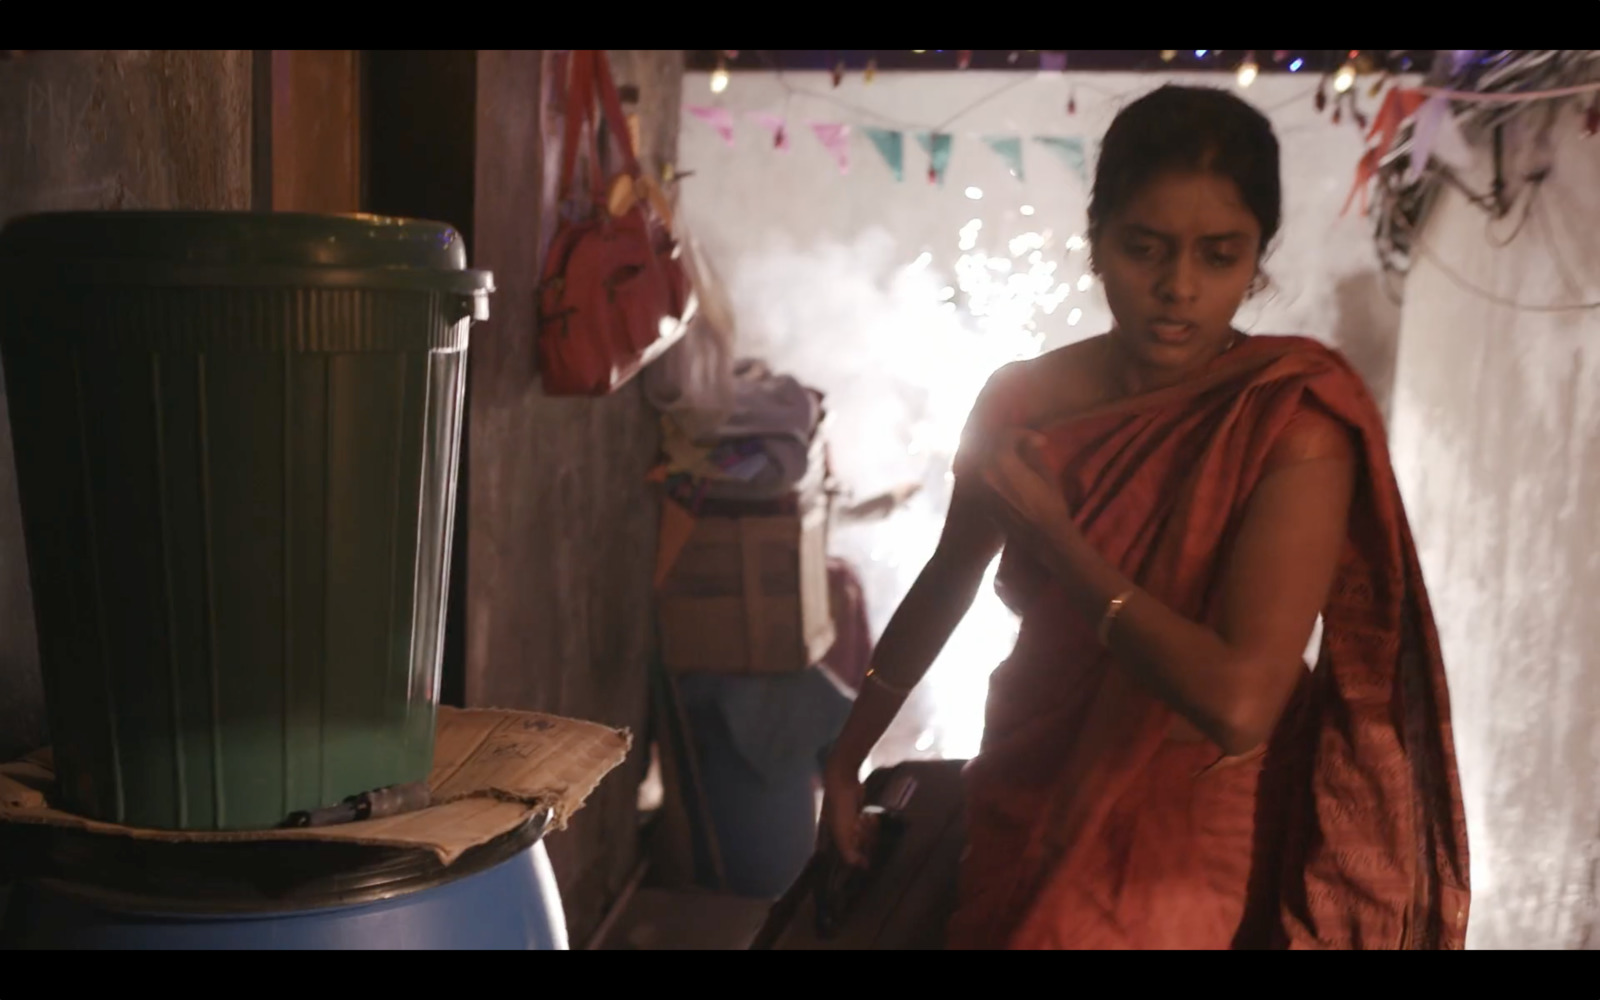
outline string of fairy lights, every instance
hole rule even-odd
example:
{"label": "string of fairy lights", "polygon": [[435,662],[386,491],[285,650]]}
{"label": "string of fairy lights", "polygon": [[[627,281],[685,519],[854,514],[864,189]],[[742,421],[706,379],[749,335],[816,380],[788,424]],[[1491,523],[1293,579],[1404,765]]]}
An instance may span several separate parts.
{"label": "string of fairy lights", "polygon": [[[1352,91],[1359,77],[1377,77],[1376,91],[1396,75],[1412,72],[1424,54],[1406,50],[1350,50],[1341,52],[1280,50],[1270,52],[1197,49],[1132,54],[1118,61],[1090,57],[1110,54],[1039,50],[1012,50],[1002,61],[995,52],[981,54],[990,58],[975,64],[973,50],[909,50],[898,55],[945,57],[947,61],[918,65],[914,61],[896,60],[895,68],[928,70],[947,69],[965,70],[981,64],[1001,68],[1060,72],[1116,68],[1135,70],[1161,67],[1174,70],[1231,71],[1241,87],[1250,87],[1263,72],[1321,75],[1338,96]],[[721,94],[731,85],[733,68],[773,69],[814,68],[814,60],[797,60],[791,52],[719,50],[711,54],[715,63],[708,76],[712,93]],[[839,54],[827,67],[835,89],[855,72],[865,84],[877,78],[881,55],[868,54],[853,66],[851,60]]]}

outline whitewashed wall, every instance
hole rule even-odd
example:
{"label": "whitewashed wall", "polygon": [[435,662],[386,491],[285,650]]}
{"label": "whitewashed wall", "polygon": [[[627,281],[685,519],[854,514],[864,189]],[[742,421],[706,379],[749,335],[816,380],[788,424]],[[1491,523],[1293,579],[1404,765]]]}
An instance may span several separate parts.
{"label": "whitewashed wall", "polygon": [[[1452,192],[1439,206],[1425,230],[1425,255],[1407,280],[1392,429],[1396,459],[1433,597],[1455,705],[1457,743],[1467,804],[1475,896],[1468,943],[1481,948],[1597,948],[1597,870],[1600,860],[1600,612],[1600,310],[1531,311],[1486,298],[1534,306],[1600,302],[1600,140],[1583,139],[1576,110],[1570,109],[1554,126],[1555,167],[1523,230],[1507,249],[1495,249],[1514,232],[1523,209],[1491,225],[1483,212]],[[1511,133],[1507,149],[1531,149],[1525,134]],[[1488,189],[1482,162],[1470,184]]]}

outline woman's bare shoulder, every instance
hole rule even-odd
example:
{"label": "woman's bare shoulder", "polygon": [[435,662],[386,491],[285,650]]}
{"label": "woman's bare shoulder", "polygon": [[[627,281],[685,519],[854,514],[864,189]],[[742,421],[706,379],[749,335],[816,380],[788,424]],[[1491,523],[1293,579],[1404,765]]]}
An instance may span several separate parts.
{"label": "woman's bare shoulder", "polygon": [[1336,460],[1354,463],[1357,452],[1357,435],[1352,427],[1309,398],[1304,400],[1279,434],[1268,455],[1267,468],[1276,469],[1309,461]]}
{"label": "woman's bare shoulder", "polygon": [[1052,418],[1091,406],[1100,401],[1104,394],[1103,361],[1105,334],[1048,351],[1029,359],[1009,363],[998,370],[990,380],[986,391],[989,395],[1005,397],[1013,410],[1027,422]]}

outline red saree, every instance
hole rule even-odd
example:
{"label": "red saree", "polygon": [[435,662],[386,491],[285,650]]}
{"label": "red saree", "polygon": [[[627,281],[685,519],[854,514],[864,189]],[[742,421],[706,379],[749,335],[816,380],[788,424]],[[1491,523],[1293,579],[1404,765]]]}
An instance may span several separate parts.
{"label": "red saree", "polygon": [[[1467,849],[1442,660],[1418,563],[1387,452],[1382,421],[1359,376],[1328,348],[1301,338],[1253,337],[1231,350],[1190,383],[1128,399],[1043,428],[1077,522],[1095,548],[1158,599],[1196,621],[1211,621],[1222,560],[1273,443],[1294,415],[1313,407],[1347,425],[1359,437],[1361,466],[1347,540],[1327,605],[1320,655],[1264,752],[1224,759],[1215,745],[1168,739],[1175,715],[1118,668],[1056,584],[1023,553],[1005,549],[996,586],[1022,620],[1015,652],[992,676],[982,752],[968,767],[969,848],[948,943],[956,948],[1461,948],[1468,903]],[[974,417],[977,426],[1015,419],[1002,397]]]}

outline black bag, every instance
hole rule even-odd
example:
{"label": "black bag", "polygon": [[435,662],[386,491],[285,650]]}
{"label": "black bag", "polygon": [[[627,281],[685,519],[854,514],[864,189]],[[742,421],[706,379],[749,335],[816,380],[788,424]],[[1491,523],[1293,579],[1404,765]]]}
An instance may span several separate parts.
{"label": "black bag", "polygon": [[879,833],[869,868],[863,873],[841,863],[830,847],[819,850],[791,889],[774,906],[750,950],[938,950],[943,947],[946,926],[955,908],[958,866],[965,846],[965,819],[961,773],[965,760],[909,762],[874,772],[864,785],[867,810],[877,818]]}

